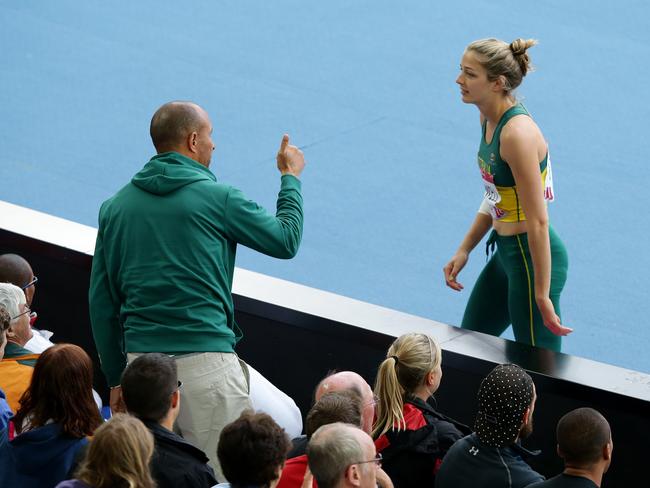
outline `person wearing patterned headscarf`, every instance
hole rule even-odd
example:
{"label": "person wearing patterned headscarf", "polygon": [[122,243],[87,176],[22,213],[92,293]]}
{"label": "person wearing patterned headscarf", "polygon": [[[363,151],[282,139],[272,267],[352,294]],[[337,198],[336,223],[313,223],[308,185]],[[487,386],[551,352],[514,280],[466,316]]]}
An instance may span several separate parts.
{"label": "person wearing patterned headscarf", "polygon": [[495,367],[481,383],[478,394],[478,409],[473,433],[456,442],[448,452],[443,461],[436,478],[436,488],[455,488],[469,486],[476,488],[491,488],[495,487],[522,488],[530,484],[544,480],[543,476],[536,472],[523,459],[538,454],[525,449],[521,444],[521,440],[529,436],[533,429],[533,415],[536,398],[535,386],[531,377],[520,367],[514,364],[506,364]]}

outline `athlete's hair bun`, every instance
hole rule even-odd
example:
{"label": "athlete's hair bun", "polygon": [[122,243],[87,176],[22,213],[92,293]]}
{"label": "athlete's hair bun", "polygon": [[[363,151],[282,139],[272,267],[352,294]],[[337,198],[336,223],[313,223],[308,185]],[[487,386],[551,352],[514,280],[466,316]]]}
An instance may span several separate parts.
{"label": "athlete's hair bun", "polygon": [[532,70],[532,64],[530,63],[530,59],[527,53],[527,50],[538,43],[538,41],[533,39],[525,39],[519,38],[510,43],[509,47],[522,72],[522,76],[525,76],[528,72]]}

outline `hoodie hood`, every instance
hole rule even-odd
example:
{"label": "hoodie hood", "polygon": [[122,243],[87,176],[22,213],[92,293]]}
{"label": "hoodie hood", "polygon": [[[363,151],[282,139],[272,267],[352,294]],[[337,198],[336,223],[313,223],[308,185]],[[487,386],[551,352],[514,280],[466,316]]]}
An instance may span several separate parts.
{"label": "hoodie hood", "polygon": [[167,152],[155,156],[133,177],[131,181],[134,185],[143,190],[156,195],[163,195],[171,193],[187,185],[200,181],[208,180],[216,181],[215,175],[207,168],[193,160],[176,152]]}

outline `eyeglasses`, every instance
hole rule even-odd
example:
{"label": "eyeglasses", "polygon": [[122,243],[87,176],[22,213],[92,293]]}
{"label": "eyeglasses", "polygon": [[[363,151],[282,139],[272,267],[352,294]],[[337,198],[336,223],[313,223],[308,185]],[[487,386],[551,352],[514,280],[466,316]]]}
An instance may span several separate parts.
{"label": "eyeglasses", "polygon": [[31,286],[35,285],[38,281],[38,279],[35,275],[32,280],[30,282],[20,288],[24,291]]}
{"label": "eyeglasses", "polygon": [[11,318],[11,321],[13,321],[17,319],[23,315],[27,314],[31,314],[31,311],[29,307],[25,306],[25,310],[17,315]]}
{"label": "eyeglasses", "polygon": [[374,463],[379,467],[381,467],[382,461],[383,458],[381,453],[377,453],[376,457],[373,459],[365,461],[361,461],[356,463],[351,463],[353,464],[357,464]]}
{"label": "eyeglasses", "polygon": [[177,388],[176,391],[178,391],[182,390],[183,386],[183,385],[182,381],[178,380]]}

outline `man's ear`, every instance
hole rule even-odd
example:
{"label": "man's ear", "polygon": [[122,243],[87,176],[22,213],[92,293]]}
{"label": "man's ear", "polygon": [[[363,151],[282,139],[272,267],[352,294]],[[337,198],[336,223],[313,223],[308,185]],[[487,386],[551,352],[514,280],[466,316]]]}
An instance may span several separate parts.
{"label": "man's ear", "polygon": [[12,325],[10,325],[6,332],[6,336],[7,340],[11,339],[16,337],[16,334],[14,330]]}
{"label": "man's ear", "polygon": [[522,425],[526,425],[528,423],[530,415],[531,410],[530,407],[527,407],[523,414],[522,421]]}
{"label": "man's ear", "polygon": [[171,405],[172,408],[177,408],[180,402],[180,392],[179,390],[175,390],[172,394],[172,398]]}
{"label": "man's ear", "polygon": [[604,445],[603,447],[603,459],[608,461],[611,460],[613,448],[613,444],[611,441]]}
{"label": "man's ear", "polygon": [[346,470],[344,474],[345,477],[348,482],[349,483],[354,486],[361,486],[361,475],[360,470],[358,464],[351,464]]}
{"label": "man's ear", "polygon": [[193,153],[197,152],[197,145],[198,133],[194,131],[189,134],[187,138],[187,142],[188,150]]}

